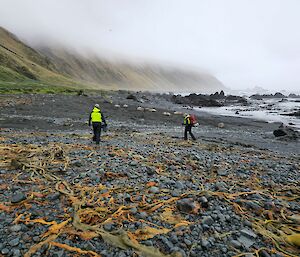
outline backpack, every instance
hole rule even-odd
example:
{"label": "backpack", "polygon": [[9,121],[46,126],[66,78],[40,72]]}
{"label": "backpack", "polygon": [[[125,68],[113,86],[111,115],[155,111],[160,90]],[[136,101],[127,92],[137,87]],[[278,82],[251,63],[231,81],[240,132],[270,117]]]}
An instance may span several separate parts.
{"label": "backpack", "polygon": [[190,114],[190,121],[192,125],[195,125],[197,123],[196,116],[192,114],[191,116]]}

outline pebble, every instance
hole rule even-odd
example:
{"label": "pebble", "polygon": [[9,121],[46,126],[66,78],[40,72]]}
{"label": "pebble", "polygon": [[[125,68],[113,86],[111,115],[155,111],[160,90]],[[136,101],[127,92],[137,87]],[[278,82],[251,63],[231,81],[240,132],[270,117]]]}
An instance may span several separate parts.
{"label": "pebble", "polygon": [[201,196],[199,199],[200,204],[201,202],[201,207],[206,208],[207,208],[209,204],[208,205],[208,200],[205,196]]}
{"label": "pebble", "polygon": [[176,204],[179,211],[186,213],[194,213],[198,212],[199,207],[199,203],[196,202],[189,198],[183,198],[185,199],[178,200]]}
{"label": "pebble", "polygon": [[247,249],[251,247],[251,246],[256,242],[251,239],[242,235],[243,236],[240,236],[237,240]]}
{"label": "pebble", "polygon": [[160,189],[157,187],[153,186],[149,188],[149,192],[155,194],[160,192]]}
{"label": "pebble", "polygon": [[5,248],[1,250],[1,252],[3,255],[7,255],[9,253],[9,249],[7,248]]}
{"label": "pebble", "polygon": [[232,246],[238,249],[241,248],[242,245],[241,242],[240,242],[236,240],[232,240],[231,239],[230,244],[232,244]]}
{"label": "pebble", "polygon": [[187,240],[185,237],[184,242],[187,246],[191,246],[192,244],[192,243],[188,238]]}
{"label": "pebble", "polygon": [[243,228],[240,232],[241,234],[249,238],[257,238],[257,236],[254,232],[253,230],[246,228],[244,230]]}
{"label": "pebble", "polygon": [[103,228],[107,231],[109,232],[113,230],[113,224],[109,223],[105,223],[107,224],[104,224]]}
{"label": "pebble", "polygon": [[207,216],[203,218],[202,223],[203,224],[208,225],[209,226],[213,224],[214,222],[213,218],[211,216]]}
{"label": "pebble", "polygon": [[10,226],[10,230],[13,232],[18,232],[22,230],[22,226],[20,225],[15,225],[11,227]]}
{"label": "pebble", "polygon": [[178,181],[175,183],[175,187],[180,190],[184,188],[184,186],[182,182]]}
{"label": "pebble", "polygon": [[204,239],[202,239],[201,242],[201,246],[205,248],[206,249],[208,249],[210,246],[210,244],[208,240]]}
{"label": "pebble", "polygon": [[13,257],[20,257],[21,255],[21,251],[18,249],[13,249],[12,253],[13,251]]}
{"label": "pebble", "polygon": [[17,192],[19,193],[14,194],[11,199],[11,203],[18,203],[26,199],[26,195],[22,192]]}
{"label": "pebble", "polygon": [[9,245],[15,247],[13,246],[17,246],[19,244],[20,240],[19,238],[16,238],[14,239],[10,241],[9,240]]}

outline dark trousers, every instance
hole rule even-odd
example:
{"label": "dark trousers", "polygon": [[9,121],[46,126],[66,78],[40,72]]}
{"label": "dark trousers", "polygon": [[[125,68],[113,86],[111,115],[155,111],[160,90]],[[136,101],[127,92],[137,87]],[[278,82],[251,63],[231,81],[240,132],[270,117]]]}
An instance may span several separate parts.
{"label": "dark trousers", "polygon": [[187,137],[187,136],[188,131],[190,135],[193,140],[197,140],[196,139],[191,130],[192,128],[192,126],[193,125],[189,124],[185,126],[184,137],[185,140],[189,139]]}
{"label": "dark trousers", "polygon": [[93,141],[96,141],[96,144],[99,144],[100,140],[101,130],[101,122],[94,122],[92,123],[93,129],[93,133],[94,133],[93,137]]}

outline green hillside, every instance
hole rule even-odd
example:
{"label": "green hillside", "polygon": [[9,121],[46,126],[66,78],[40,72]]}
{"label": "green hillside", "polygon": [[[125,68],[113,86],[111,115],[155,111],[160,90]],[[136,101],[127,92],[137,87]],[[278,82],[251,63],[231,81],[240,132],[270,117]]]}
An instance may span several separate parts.
{"label": "green hillside", "polygon": [[35,49],[21,42],[17,37],[6,30],[0,27],[0,92],[43,92],[48,91],[52,92],[71,91],[81,89],[96,89],[115,90],[119,89],[136,90],[173,91],[193,91],[206,90],[215,91],[223,88],[223,84],[213,76],[205,73],[198,73],[180,69],[161,67],[150,65],[136,65],[125,63],[118,63],[106,61],[100,58],[95,55],[87,57],[73,51],[51,46],[41,46]]}

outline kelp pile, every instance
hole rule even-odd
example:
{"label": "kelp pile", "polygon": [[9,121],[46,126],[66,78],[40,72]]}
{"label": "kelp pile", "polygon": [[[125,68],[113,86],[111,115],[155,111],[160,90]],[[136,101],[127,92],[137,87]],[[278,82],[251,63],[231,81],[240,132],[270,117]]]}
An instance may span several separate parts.
{"label": "kelp pile", "polygon": [[[262,250],[271,253],[280,253],[286,256],[299,256],[300,234],[300,215],[289,208],[285,203],[292,201],[299,205],[300,195],[299,180],[285,185],[276,184],[265,186],[259,175],[264,171],[254,166],[251,177],[246,180],[242,177],[236,176],[234,172],[229,172],[227,176],[218,176],[218,171],[224,169],[235,170],[235,166],[226,162],[212,162],[208,168],[192,156],[182,156],[183,161],[190,172],[190,176],[177,174],[177,179],[189,180],[193,183],[202,183],[197,185],[199,189],[195,190],[190,189],[176,197],[170,195],[170,190],[162,189],[159,193],[151,194],[150,189],[160,182],[149,181],[143,185],[121,187],[116,184],[111,187],[107,187],[101,182],[109,180],[129,178],[126,173],[111,171],[108,166],[98,174],[101,178],[99,183],[91,184],[88,178],[69,180],[65,173],[72,168],[72,151],[84,149],[87,153],[83,159],[91,158],[98,152],[94,147],[78,144],[50,143],[46,145],[25,144],[8,144],[3,137],[3,142],[0,146],[0,168],[11,170],[12,183],[32,185],[36,186],[34,191],[27,193],[27,198],[17,203],[6,202],[0,203],[0,211],[14,213],[15,217],[13,223],[36,224],[47,226],[47,230],[42,236],[41,241],[31,246],[24,256],[31,256],[44,246],[61,248],[75,255],[100,256],[97,252],[83,249],[60,242],[59,238],[63,235],[73,239],[88,240],[99,237],[112,246],[124,249],[130,249],[142,256],[171,256],[153,246],[147,246],[141,243],[158,235],[169,233],[179,227],[193,225],[192,221],[186,219],[185,213],[179,210],[177,204],[180,199],[191,199],[196,202],[202,196],[217,198],[232,206],[236,213],[247,220],[251,221],[256,232],[262,236],[271,247],[267,248],[253,249],[252,254],[259,257]],[[155,175],[174,176],[174,174],[168,174],[168,167],[182,165],[176,161],[175,154],[171,152],[167,153],[164,158],[157,158],[159,152],[144,156],[131,149],[127,149],[116,146],[105,146],[103,150],[108,152],[111,159],[117,158],[128,161],[128,156],[138,164],[151,167],[155,170]],[[55,192],[59,192],[63,211],[55,220],[49,220],[45,217],[33,218],[30,212],[31,204],[36,204],[43,208],[48,205],[46,195]],[[190,142],[179,142],[172,139],[152,134],[152,140],[146,142],[158,148],[161,144],[185,148],[190,146]],[[219,146],[215,144],[207,144],[193,143],[195,148],[200,151],[234,152],[239,150]],[[146,213],[153,216],[155,223],[133,215],[133,210]],[[129,230],[122,224],[137,222],[144,224],[140,229]],[[206,185],[212,185],[223,181],[229,189],[214,190]],[[206,206],[199,204],[189,212],[195,215],[205,211]],[[241,153],[243,162],[250,162],[248,157],[255,153],[249,152]],[[269,199],[271,204],[266,208],[259,204],[259,199]],[[104,229],[105,224],[113,224],[114,229],[110,232]],[[261,158],[278,158],[265,153],[259,152]],[[0,190],[8,190],[10,185],[2,185]],[[274,204],[274,200],[281,202],[280,208]],[[240,252],[235,256],[244,256],[249,253]],[[137,134],[135,140],[145,140]],[[180,257],[180,252],[172,255]],[[219,238],[227,235],[220,233]],[[252,199],[253,194],[257,200]]]}

